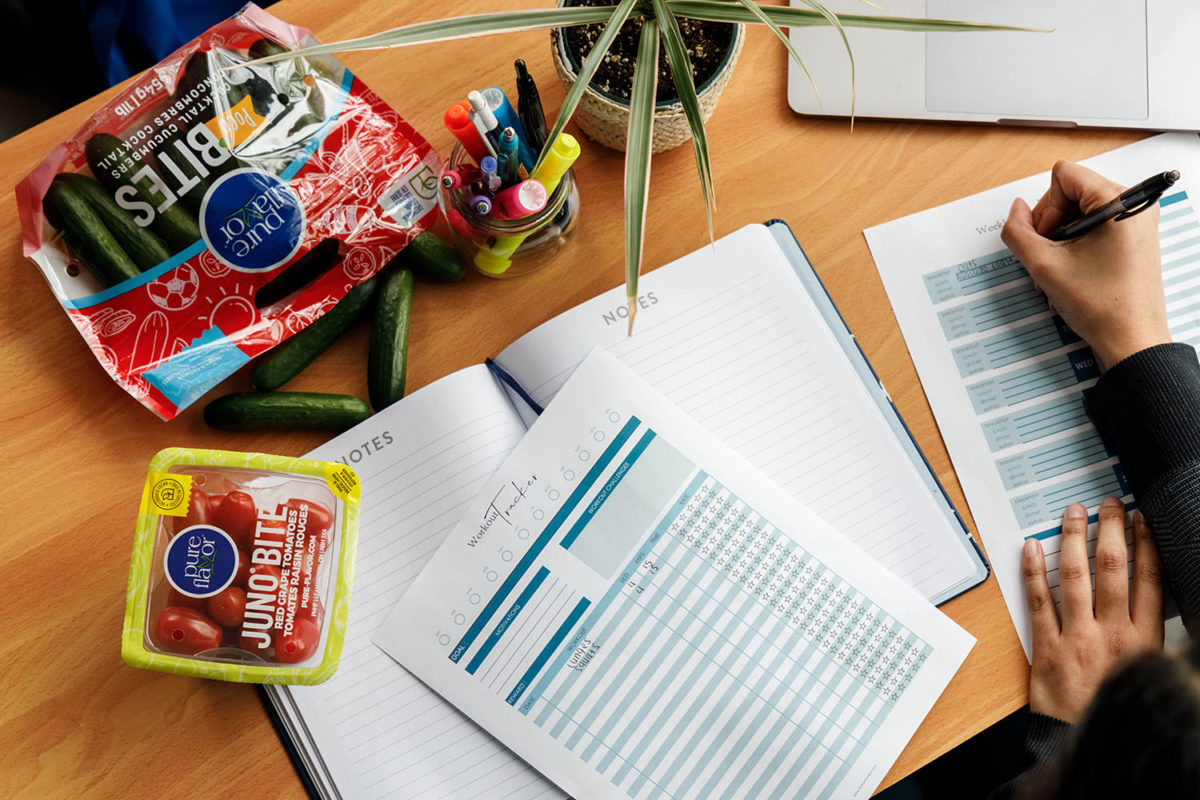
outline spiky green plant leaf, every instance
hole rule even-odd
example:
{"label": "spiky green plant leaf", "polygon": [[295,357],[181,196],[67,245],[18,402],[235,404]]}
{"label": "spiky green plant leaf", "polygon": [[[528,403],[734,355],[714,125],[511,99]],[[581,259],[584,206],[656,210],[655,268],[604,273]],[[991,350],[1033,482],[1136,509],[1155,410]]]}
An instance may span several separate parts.
{"label": "spiky green plant leaf", "polygon": [[512,32],[564,27],[606,22],[617,5],[609,6],[547,8],[468,15],[410,24],[365,37],[317,45],[269,56],[234,66],[247,66],[270,63],[297,57],[361,50],[378,49]]}
{"label": "spiky green plant leaf", "polygon": [[[837,18],[844,27],[881,29],[916,32],[1020,31],[1027,32],[1049,32],[1045,30],[1017,26],[930,19],[838,13]],[[676,16],[720,22],[762,24],[760,19],[738,3],[722,2],[718,0],[668,0],[668,7]],[[826,26],[830,24],[824,16],[814,10],[775,6],[759,6],[765,15],[781,27],[801,27]]]}
{"label": "spiky green plant leaf", "polygon": [[818,105],[822,105],[819,88],[798,52],[792,44],[788,35],[752,0],[738,0],[744,7],[759,19],[761,23],[767,25],[785,46],[806,77],[816,96]]}
{"label": "spiky green plant leaf", "polygon": [[667,9],[665,0],[653,0],[653,8],[661,29],[662,43],[667,56],[677,94],[689,125],[692,136],[692,143],[704,197],[710,243],[714,241],[715,188],[713,182],[710,155],[700,104],[695,88],[692,67],[677,19]]}
{"label": "spiky green plant leaf", "polygon": [[659,34],[658,20],[648,16],[643,23],[631,91],[629,124],[627,133],[624,186],[625,199],[626,257],[626,289],[629,321],[628,334],[631,335],[637,306],[637,285],[640,271],[649,185],[655,103],[656,99]]}
{"label": "spiky green plant leaf", "polygon": [[540,154],[535,169],[540,165],[549,152],[550,148],[569,121],[595,73],[619,32],[621,27],[628,18],[639,0],[622,0],[612,11],[605,28],[591,50],[585,58],[578,72],[575,82],[568,91]]}

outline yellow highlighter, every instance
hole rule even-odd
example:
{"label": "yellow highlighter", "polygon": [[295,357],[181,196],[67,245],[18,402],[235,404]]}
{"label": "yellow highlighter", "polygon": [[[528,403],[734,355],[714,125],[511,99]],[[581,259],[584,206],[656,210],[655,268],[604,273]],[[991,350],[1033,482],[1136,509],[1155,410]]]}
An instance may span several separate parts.
{"label": "yellow highlighter", "polygon": [[[539,181],[545,186],[547,194],[552,198],[563,177],[580,155],[581,147],[574,136],[562,132],[556,139],[543,162],[534,172],[531,177]],[[541,225],[516,235],[497,237],[493,244],[478,251],[474,257],[474,263],[481,271],[491,274],[503,274],[511,265],[511,258],[526,238],[542,228],[557,212],[556,208]]]}

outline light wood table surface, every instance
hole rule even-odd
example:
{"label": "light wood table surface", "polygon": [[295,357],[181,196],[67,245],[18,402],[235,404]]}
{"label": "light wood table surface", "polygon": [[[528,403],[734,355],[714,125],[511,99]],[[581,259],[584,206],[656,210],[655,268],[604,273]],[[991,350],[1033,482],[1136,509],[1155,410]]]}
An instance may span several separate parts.
{"label": "light wood table surface", "polygon": [[[163,446],[199,446],[300,455],[328,437],[316,433],[232,434],[206,428],[200,402],[169,424],[158,420],[106,377],[32,263],[24,258],[12,187],[109,95],[110,91],[0,145],[0,441],[4,450],[0,486],[0,797],[23,797],[303,797],[303,791],[252,687],[132,669],[119,656],[125,585],[140,492],[149,458]],[[788,221],[962,515],[975,527],[865,242],[862,229],[1047,169],[1057,157],[1079,160],[1140,138],[1136,133],[863,121],[812,120],[794,116],[785,103],[785,51],[765,30],[754,29],[709,127],[718,199],[717,235],[775,217]],[[552,266],[520,280],[494,281],[473,275],[453,286],[419,285],[411,328],[409,391],[495,353],[530,328],[623,280],[622,156],[585,140],[577,171],[582,197],[581,221],[571,246]],[[446,104],[483,84],[512,85],[512,60],[525,58],[552,113],[564,95],[552,69],[547,32],[533,32],[343,56],[345,63],[445,155],[453,142],[440,120]],[[979,642],[883,783],[889,785],[1025,704],[1027,666],[994,577],[942,608]],[[654,157],[645,269],[667,262],[706,244],[704,213],[690,146]],[[330,42],[463,9],[404,0],[372,0],[339,4],[308,0],[282,0],[270,11]],[[301,390],[365,393],[366,330],[357,328],[293,382]],[[226,381],[213,395],[249,388],[244,371]],[[487,7],[523,7],[521,0],[488,0]],[[827,95],[846,87],[822,86]]]}

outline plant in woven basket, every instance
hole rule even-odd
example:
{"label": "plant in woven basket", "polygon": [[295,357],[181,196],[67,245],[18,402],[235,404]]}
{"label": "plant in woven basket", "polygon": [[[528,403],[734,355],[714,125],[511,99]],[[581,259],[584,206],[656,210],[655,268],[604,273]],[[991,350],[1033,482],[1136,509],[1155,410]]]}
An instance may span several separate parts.
{"label": "plant in woven basket", "polygon": [[812,82],[804,63],[782,29],[789,27],[832,26],[842,38],[850,63],[853,113],[854,60],[844,28],[857,27],[916,32],[933,32],[1028,29],[1002,25],[830,12],[820,0],[803,0],[808,9],[760,5],[750,0],[620,0],[612,5],[546,8],[469,15],[411,24],[365,37],[306,48],[263,58],[250,64],[268,63],[294,57],[358,50],[384,48],[510,32],[600,24],[604,26],[565,97],[539,158],[539,163],[570,120],[596,72],[622,28],[628,21],[641,19],[639,44],[630,93],[625,166],[625,266],[629,329],[632,334],[641,261],[649,182],[660,45],[666,54],[675,88],[689,127],[706,210],[709,238],[712,242],[715,198],[708,144],[690,61],[680,28],[680,18],[729,23],[764,25],[771,29]]}

